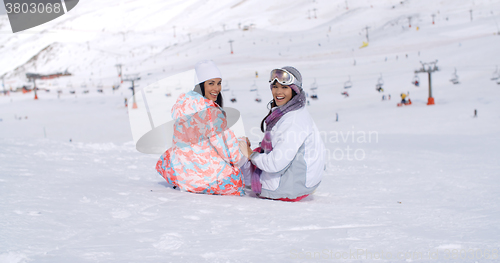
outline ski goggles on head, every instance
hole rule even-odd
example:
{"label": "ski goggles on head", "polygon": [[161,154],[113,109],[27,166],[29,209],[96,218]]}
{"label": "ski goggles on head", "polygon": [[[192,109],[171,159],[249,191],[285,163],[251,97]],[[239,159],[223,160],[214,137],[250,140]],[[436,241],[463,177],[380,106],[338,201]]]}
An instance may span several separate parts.
{"label": "ski goggles on head", "polygon": [[301,82],[296,79],[293,74],[284,69],[273,69],[271,72],[269,82],[271,85],[275,81],[283,85],[290,86],[288,85],[294,84],[298,86],[301,86]]}

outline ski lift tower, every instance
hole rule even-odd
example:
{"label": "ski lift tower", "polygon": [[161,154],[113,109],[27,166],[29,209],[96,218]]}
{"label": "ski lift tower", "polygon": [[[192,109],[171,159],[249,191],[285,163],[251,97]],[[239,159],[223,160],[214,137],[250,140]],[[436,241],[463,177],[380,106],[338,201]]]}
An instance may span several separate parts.
{"label": "ski lift tower", "polygon": [[140,74],[134,74],[132,75],[127,75],[125,80],[123,81],[130,81],[132,83],[132,87],[131,87],[133,95],[133,104],[132,108],[135,109],[137,109],[137,106],[135,96],[135,81],[137,81],[141,79],[141,78],[137,76]]}
{"label": "ski lift tower", "polygon": [[234,40],[229,40],[228,43],[229,41],[231,52],[232,55],[233,53],[233,49],[232,42],[233,44]]}
{"label": "ski lift tower", "polygon": [[367,41],[365,42],[369,43],[369,31],[367,31],[371,28],[367,26],[364,28],[366,31],[366,37]]}
{"label": "ski lift tower", "polygon": [[439,71],[439,69],[436,64],[437,64],[438,60],[437,60],[433,62],[424,63],[420,61],[421,65],[422,63],[422,67],[420,70],[416,70],[415,73],[415,74],[422,73],[428,73],[429,87],[429,96],[427,105],[434,105],[435,103],[434,99],[432,96],[432,89],[431,74],[436,71]]}
{"label": "ski lift tower", "polygon": [[5,79],[4,81],[5,76],[6,75],[2,76],[2,86],[4,95],[7,95],[7,92],[5,86]]}
{"label": "ski lift tower", "polygon": [[120,79],[121,83],[123,83],[122,72],[122,64],[116,64],[115,67],[116,67],[118,72],[118,76]]}
{"label": "ski lift tower", "polygon": [[35,96],[34,97],[35,100],[38,100],[37,92],[36,79],[41,79],[42,77],[42,75],[34,73],[26,73],[26,78],[27,76],[28,80],[33,82],[34,86],[33,88]]}

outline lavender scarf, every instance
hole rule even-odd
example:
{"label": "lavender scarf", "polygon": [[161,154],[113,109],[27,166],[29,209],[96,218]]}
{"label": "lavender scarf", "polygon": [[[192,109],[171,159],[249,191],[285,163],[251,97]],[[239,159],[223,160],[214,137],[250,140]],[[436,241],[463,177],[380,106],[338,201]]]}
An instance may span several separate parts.
{"label": "lavender scarf", "polygon": [[[302,91],[296,95],[288,102],[284,105],[278,107],[274,109],[272,113],[267,117],[265,121],[266,125],[266,129],[264,137],[261,143],[261,149],[267,154],[273,150],[270,132],[276,124],[286,113],[300,109],[305,106],[306,98],[305,93],[306,92]],[[251,184],[252,190],[257,194],[261,194],[261,189],[260,176],[262,172],[258,167],[254,167],[251,178]],[[292,84],[292,89],[299,90],[299,88]]]}

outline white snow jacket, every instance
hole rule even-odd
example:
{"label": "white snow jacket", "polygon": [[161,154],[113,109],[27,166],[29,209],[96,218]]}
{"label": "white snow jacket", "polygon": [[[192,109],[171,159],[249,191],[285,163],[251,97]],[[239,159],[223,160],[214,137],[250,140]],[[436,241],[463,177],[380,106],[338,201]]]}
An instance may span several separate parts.
{"label": "white snow jacket", "polygon": [[[260,196],[273,199],[286,198],[293,199],[304,195],[311,194],[318,186],[321,181],[322,175],[325,168],[324,149],[324,144],[317,128],[307,109],[303,108],[290,112],[284,115],[271,130],[271,137],[273,149],[270,153],[254,153],[251,157],[251,162],[256,166],[262,170],[260,181],[262,185],[262,191]],[[249,177],[250,170],[250,162],[247,162],[242,168],[245,177]]]}

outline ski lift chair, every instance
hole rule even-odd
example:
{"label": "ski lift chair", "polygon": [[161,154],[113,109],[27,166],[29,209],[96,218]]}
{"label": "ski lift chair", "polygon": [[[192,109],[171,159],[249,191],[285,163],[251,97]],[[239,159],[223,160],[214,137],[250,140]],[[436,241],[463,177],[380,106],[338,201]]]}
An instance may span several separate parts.
{"label": "ski lift chair", "polygon": [[85,94],[89,93],[89,90],[87,88],[87,84],[86,83],[82,83],[81,86],[82,90],[83,88],[83,93]]}
{"label": "ski lift chair", "polygon": [[412,81],[413,82],[411,83],[417,87],[419,87],[420,81],[419,77],[416,73]]}
{"label": "ski lift chair", "polygon": [[237,101],[235,94],[234,96],[234,91],[231,92],[231,97],[230,101],[233,103],[236,103]]}
{"label": "ski lift chair", "polygon": [[254,83],[251,87],[250,92],[258,91],[257,90],[257,86],[255,80]]}
{"label": "ski lift chair", "polygon": [[226,92],[230,90],[228,85],[228,81],[225,81],[225,84],[223,89],[221,90],[225,92]]}
{"label": "ski lift chair", "polygon": [[318,99],[318,93],[316,93],[316,89],[311,88],[311,99],[316,100]]}
{"label": "ski lift chair", "polygon": [[492,76],[491,80],[498,80],[500,77],[500,73],[498,71],[498,66],[497,66],[495,71]]}
{"label": "ski lift chair", "polygon": [[262,101],[260,96],[258,92],[259,91],[257,91],[255,99],[256,102],[260,103]]}
{"label": "ski lift chair", "polygon": [[352,83],[349,75],[349,80],[344,83],[344,88],[347,89],[352,87]]}
{"label": "ski lift chair", "polygon": [[382,75],[382,73],[377,82],[377,85],[382,86],[384,85],[384,81]]}
{"label": "ski lift chair", "polygon": [[70,95],[71,94],[75,94],[76,92],[71,83],[69,83],[68,82],[67,87],[69,90]]}
{"label": "ski lift chair", "polygon": [[384,84],[384,79],[383,81],[382,73],[378,80],[376,86],[376,90],[379,92],[383,92],[383,88],[382,88]]}
{"label": "ski lift chair", "polygon": [[455,71],[452,75],[452,78],[449,80],[454,84],[458,84],[460,83],[458,79],[459,78],[457,74],[456,75],[457,71],[455,67]]}
{"label": "ski lift chair", "polygon": [[70,94],[75,94],[75,89],[74,91],[73,87],[71,83],[67,83],[66,87],[69,91]]}
{"label": "ski lift chair", "polygon": [[314,82],[312,84],[310,89],[313,91],[317,90],[318,88],[318,86],[316,82],[316,79],[314,79]]}
{"label": "ski lift chair", "polygon": [[97,87],[97,91],[100,93],[103,93],[103,84],[101,83],[99,83]]}

